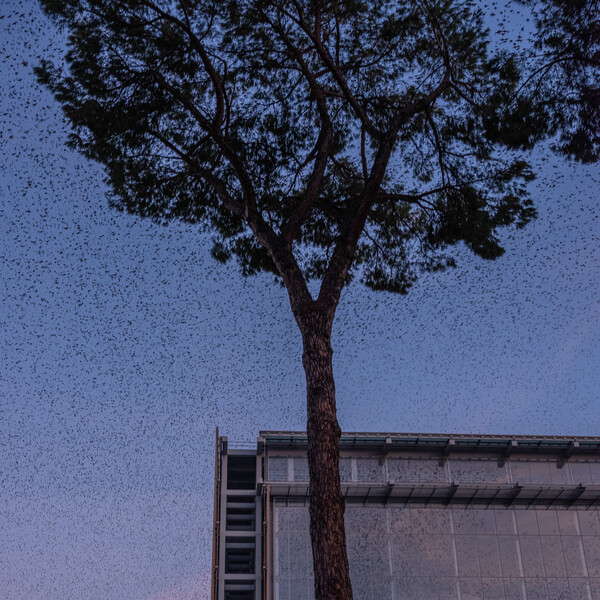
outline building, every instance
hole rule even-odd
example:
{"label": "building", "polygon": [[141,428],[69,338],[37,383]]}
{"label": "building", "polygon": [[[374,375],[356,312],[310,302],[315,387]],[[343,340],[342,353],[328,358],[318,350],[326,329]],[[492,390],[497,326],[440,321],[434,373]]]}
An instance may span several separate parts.
{"label": "building", "polygon": [[[355,600],[600,600],[600,437],[587,438],[555,437],[345,433],[340,442],[342,491],[346,499],[346,530],[351,575]],[[212,600],[312,600],[312,560],[308,521],[308,476],[305,433],[263,431],[252,448],[237,448],[224,437],[218,438],[216,456]]]}

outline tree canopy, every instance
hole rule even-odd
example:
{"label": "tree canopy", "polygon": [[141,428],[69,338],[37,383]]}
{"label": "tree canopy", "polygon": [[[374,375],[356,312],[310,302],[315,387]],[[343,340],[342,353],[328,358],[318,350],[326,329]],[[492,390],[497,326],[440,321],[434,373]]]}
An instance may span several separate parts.
{"label": "tree canopy", "polygon": [[137,0],[115,3],[102,0],[43,0],[44,9],[70,28],[68,70],[45,62],[37,73],[54,91],[73,127],[71,143],[90,157],[105,163],[114,207],[165,222],[175,217],[197,223],[213,232],[213,255],[221,261],[236,256],[245,274],[266,270],[281,274],[272,245],[291,250],[304,278],[325,277],[336,245],[356,245],[346,276],[357,275],[370,288],[405,292],[422,270],[442,269],[455,263],[448,247],[461,241],[483,258],[495,258],[504,252],[496,233],[501,226],[525,224],[536,214],[524,186],[533,176],[524,160],[498,145],[497,126],[508,98],[520,84],[519,57],[504,53],[491,55],[480,12],[468,1],[358,1],[270,0],[161,2]]}

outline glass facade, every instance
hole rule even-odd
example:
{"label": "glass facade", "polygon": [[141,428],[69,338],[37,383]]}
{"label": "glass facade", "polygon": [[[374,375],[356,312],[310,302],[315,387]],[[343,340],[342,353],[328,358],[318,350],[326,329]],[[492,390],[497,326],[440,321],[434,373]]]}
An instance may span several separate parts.
{"label": "glass facade", "polygon": [[[346,532],[352,582],[355,600],[600,600],[600,510],[593,508],[584,510],[479,508],[418,508],[407,506],[348,505],[346,511]],[[281,600],[311,600],[313,596],[312,561],[307,507],[276,502],[274,509],[274,563],[273,568],[274,598]]]}
{"label": "glass facade", "polygon": [[[600,507],[574,508],[539,506],[506,507],[492,502],[487,506],[417,506],[404,503],[381,505],[355,501],[346,507],[347,543],[355,600],[600,600]],[[591,486],[600,484],[600,461],[579,459],[439,457],[435,458],[351,455],[340,457],[341,481],[381,486],[390,483],[441,484],[495,484]],[[275,600],[313,600],[312,561],[308,509],[303,498],[274,500],[273,513],[273,584]],[[308,478],[306,456],[269,456],[267,479],[274,482],[306,482]]]}

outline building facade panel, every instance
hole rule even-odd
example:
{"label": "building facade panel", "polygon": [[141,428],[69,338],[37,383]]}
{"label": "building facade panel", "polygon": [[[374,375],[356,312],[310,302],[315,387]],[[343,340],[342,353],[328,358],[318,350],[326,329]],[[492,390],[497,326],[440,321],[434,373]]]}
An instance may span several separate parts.
{"label": "building facade panel", "polygon": [[[356,598],[450,598],[460,600],[471,597],[507,600],[518,590],[520,599],[531,597],[591,599],[600,548],[587,526],[598,519],[598,509],[548,509],[540,507],[528,509],[442,508],[348,505],[345,516],[350,569]],[[274,540],[276,551],[273,567],[275,598],[286,600],[301,597],[305,600],[312,599],[312,560],[308,530],[309,519],[307,506],[276,501],[274,507],[275,521]],[[565,595],[570,587],[583,591],[583,595]]]}

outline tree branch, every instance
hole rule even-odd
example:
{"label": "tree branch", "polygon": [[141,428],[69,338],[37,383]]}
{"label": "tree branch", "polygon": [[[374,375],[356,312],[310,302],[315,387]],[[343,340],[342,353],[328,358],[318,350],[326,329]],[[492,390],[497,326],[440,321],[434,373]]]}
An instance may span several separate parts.
{"label": "tree branch", "polygon": [[437,87],[426,96],[417,101],[404,106],[397,114],[392,123],[386,135],[387,136],[393,135],[395,137],[398,133],[402,125],[408,121],[415,115],[420,112],[429,108],[440,97],[443,92],[451,86],[451,71],[447,71]]}
{"label": "tree branch", "polygon": [[226,94],[221,77],[215,68],[204,46],[199,38],[194,33],[191,28],[184,8],[184,13],[186,17],[185,23],[173,15],[161,9],[149,0],[142,0],[143,5],[152,10],[163,19],[175,25],[184,31],[188,37],[191,47],[197,51],[206,70],[212,82],[215,91],[217,107],[215,116],[213,122],[214,126],[220,127],[223,122],[226,102]]}
{"label": "tree branch", "polygon": [[323,278],[317,301],[327,310],[334,310],[337,305],[345,279],[351,266],[355,250],[369,213],[375,201],[385,174],[395,143],[395,137],[388,136],[382,142],[375,157],[369,176],[362,193],[347,209],[342,230],[336,244],[330,261]]}
{"label": "tree branch", "polygon": [[[285,45],[290,53],[296,61],[315,99],[321,120],[321,126],[316,146],[318,149],[312,172],[309,179],[306,190],[297,208],[289,219],[282,227],[282,239],[286,248],[290,249],[294,239],[301,225],[314,203],[320,191],[333,139],[333,128],[330,118],[325,94],[303,57],[301,52],[294,44],[279,23],[274,22],[264,15],[266,19]],[[317,9],[317,16],[321,15]]]}
{"label": "tree branch", "polygon": [[287,222],[283,225],[281,234],[283,242],[286,248],[291,248],[294,239],[302,223],[313,205],[320,191],[325,170],[327,165],[328,157],[333,138],[333,129],[330,121],[322,124],[320,132],[317,142],[318,149],[312,172],[308,181],[306,189],[298,206]]}
{"label": "tree branch", "polygon": [[321,40],[312,32],[304,19],[298,2],[294,0],[299,16],[296,18],[283,8],[285,14],[296,22],[312,42],[318,54],[324,62],[327,69],[338,84],[342,92],[345,99],[350,105],[368,133],[375,139],[379,139],[383,136],[383,132],[376,127],[369,118],[365,109],[351,92],[339,66],[333,59],[327,48],[323,45]]}
{"label": "tree branch", "polygon": [[151,129],[147,129],[147,133],[159,141],[176,154],[188,165],[192,173],[197,175],[206,181],[213,189],[226,208],[235,214],[240,217],[244,217],[244,206],[235,200],[227,190],[224,182],[220,179],[211,171],[200,166],[192,159],[190,155],[178,147],[165,136],[159,132]]}
{"label": "tree branch", "polygon": [[227,190],[224,182],[211,171],[200,166],[186,153],[159,132],[150,129],[146,132],[154,137],[179,156],[190,168],[192,173],[205,180],[213,189],[225,207],[233,213],[245,220],[258,240],[268,252],[276,266],[288,291],[294,316],[302,314],[313,301],[301,271],[291,251],[285,248],[273,230],[256,211],[248,212],[247,207],[236,201]]}
{"label": "tree branch", "polygon": [[229,145],[223,136],[221,131],[212,124],[201,112],[189,98],[168,82],[160,72],[151,69],[150,72],[162,88],[168,92],[184,106],[190,112],[202,129],[208,133],[221,150],[235,171],[244,193],[245,202],[247,211],[257,211],[255,191],[249,175],[243,163]]}
{"label": "tree branch", "polygon": [[436,149],[438,156],[438,162],[440,169],[442,180],[442,185],[445,186],[446,182],[446,167],[444,163],[443,156],[443,150],[440,137],[435,123],[429,111],[426,111],[426,118],[431,128],[434,138],[434,145]]}

